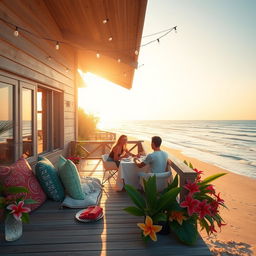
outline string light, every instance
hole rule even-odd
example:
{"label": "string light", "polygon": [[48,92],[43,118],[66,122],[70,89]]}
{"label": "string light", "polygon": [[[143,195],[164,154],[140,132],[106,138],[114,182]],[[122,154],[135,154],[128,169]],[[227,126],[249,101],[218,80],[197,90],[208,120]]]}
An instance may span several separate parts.
{"label": "string light", "polygon": [[100,54],[98,53],[96,53],[96,57],[99,59],[100,58]]}
{"label": "string light", "polygon": [[16,37],[20,36],[19,35],[18,27],[16,27],[14,32],[13,33],[14,36]]}
{"label": "string light", "polygon": [[120,57],[117,61],[119,64],[121,61]]}
{"label": "string light", "polygon": [[105,18],[102,22],[104,23],[102,24],[107,24],[109,20],[108,18],[106,20]]}
{"label": "string light", "polygon": [[136,49],[134,53],[136,54],[134,55],[136,55],[140,54],[139,53],[138,49],[137,51]]}
{"label": "string light", "polygon": [[108,41],[112,41],[113,39],[113,37],[109,37],[108,40]]}
{"label": "string light", "polygon": [[67,73],[71,70],[69,68],[66,68],[66,73]]}
{"label": "string light", "polygon": [[49,61],[53,60],[52,59],[51,55],[50,57],[49,55],[46,59]]}
{"label": "string light", "polygon": [[55,47],[56,50],[59,50],[60,49],[60,45],[58,41],[57,40]]}

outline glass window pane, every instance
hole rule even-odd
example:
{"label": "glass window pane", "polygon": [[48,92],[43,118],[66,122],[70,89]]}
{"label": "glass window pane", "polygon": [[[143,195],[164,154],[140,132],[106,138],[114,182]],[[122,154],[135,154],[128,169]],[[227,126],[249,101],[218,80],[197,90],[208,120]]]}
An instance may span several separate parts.
{"label": "glass window pane", "polygon": [[13,86],[11,85],[0,82],[0,100],[1,104],[0,119],[0,162],[1,164],[5,164],[14,162],[14,145],[13,124]]}
{"label": "glass window pane", "polygon": [[29,89],[23,88],[22,91],[22,131],[23,151],[23,156],[25,157],[29,157],[33,155],[33,129],[32,122],[33,120],[32,115],[33,111],[32,106],[33,108],[32,101],[32,95],[33,91]]}
{"label": "glass window pane", "polygon": [[48,91],[42,88],[38,88],[37,95],[37,138],[38,146],[37,150],[38,154],[44,152],[48,150],[47,135],[48,135],[47,118],[47,93]]}
{"label": "glass window pane", "polygon": [[53,92],[53,115],[54,125],[53,130],[54,128],[53,135],[53,143],[54,149],[62,148],[61,147],[61,132],[63,128],[62,126],[61,128],[61,114],[63,113],[63,109],[61,109],[61,93],[57,92]]}

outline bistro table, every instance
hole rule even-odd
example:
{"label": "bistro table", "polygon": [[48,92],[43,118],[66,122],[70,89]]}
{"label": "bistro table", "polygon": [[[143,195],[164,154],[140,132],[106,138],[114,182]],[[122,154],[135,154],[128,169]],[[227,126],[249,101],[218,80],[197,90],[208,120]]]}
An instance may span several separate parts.
{"label": "bistro table", "polygon": [[[133,186],[138,189],[140,186],[140,179],[138,173],[141,172],[149,172],[149,166],[147,165],[142,168],[137,167],[137,166],[134,162],[132,157],[124,159],[123,158],[120,162],[119,169],[117,174],[116,187],[116,191],[121,191],[123,188],[125,183]],[[145,158],[145,155],[144,157],[141,157],[140,159],[142,162]]]}

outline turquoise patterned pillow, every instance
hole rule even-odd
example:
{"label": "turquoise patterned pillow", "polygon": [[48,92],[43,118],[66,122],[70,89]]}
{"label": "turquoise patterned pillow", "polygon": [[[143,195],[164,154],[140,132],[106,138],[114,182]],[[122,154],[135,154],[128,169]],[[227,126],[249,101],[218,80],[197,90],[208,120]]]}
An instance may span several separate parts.
{"label": "turquoise patterned pillow", "polygon": [[61,166],[60,165],[59,173],[61,180],[64,185],[65,189],[70,196],[74,199],[82,200],[85,199],[85,195],[82,190],[80,178],[76,167],[74,163],[72,161],[68,160],[66,160],[65,164]]}
{"label": "turquoise patterned pillow", "polygon": [[49,198],[54,200],[55,201],[63,201],[63,200],[65,196],[64,189],[57,172],[55,168],[52,164],[48,159],[44,159],[46,160],[41,160],[36,163],[35,170],[36,176],[43,189]]}

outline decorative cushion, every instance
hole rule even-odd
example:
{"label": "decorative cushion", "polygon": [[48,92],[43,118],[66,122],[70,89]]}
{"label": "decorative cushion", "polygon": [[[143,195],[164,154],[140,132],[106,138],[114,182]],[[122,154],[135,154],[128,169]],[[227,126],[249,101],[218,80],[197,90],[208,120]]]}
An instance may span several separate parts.
{"label": "decorative cushion", "polygon": [[46,199],[46,195],[45,194],[33,173],[31,168],[29,164],[26,159],[22,158],[13,164],[9,166],[1,166],[0,169],[0,181],[4,184],[2,185],[6,187],[15,186],[22,186],[26,187],[29,191],[28,195],[27,193],[26,199],[32,199],[37,201],[37,203],[36,204],[26,205],[32,210],[33,210],[37,208],[41,205],[43,204]]}
{"label": "decorative cushion", "polygon": [[[89,177],[85,177],[87,178],[81,178],[81,183],[83,191],[86,195],[84,200],[78,200],[74,199],[67,195],[61,205],[63,206],[61,207],[78,208],[85,208],[92,205],[97,205],[99,204],[102,193],[102,188],[100,180],[95,178]],[[92,184],[93,184],[93,191],[89,193],[88,194],[88,190],[86,191],[83,189],[88,189],[88,186],[85,186],[88,182]]]}
{"label": "decorative cushion", "polygon": [[57,164],[57,168],[59,171],[61,167],[66,163],[67,159],[61,155],[60,154]]}
{"label": "decorative cushion", "polygon": [[35,170],[36,176],[43,189],[49,198],[54,200],[55,201],[62,201],[65,197],[63,185],[62,185],[56,169],[48,159],[44,158],[45,160],[38,161],[35,167]]}
{"label": "decorative cushion", "polygon": [[74,199],[76,199],[83,200],[85,197],[85,195],[82,190],[80,179],[76,166],[72,161],[68,160],[66,160],[65,164],[61,165],[59,170],[59,174],[62,182],[64,185],[65,189],[69,195],[70,196]]}

